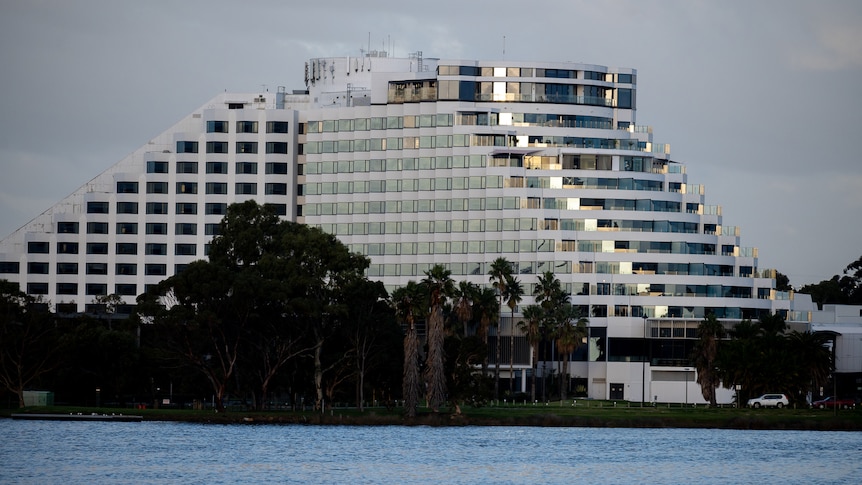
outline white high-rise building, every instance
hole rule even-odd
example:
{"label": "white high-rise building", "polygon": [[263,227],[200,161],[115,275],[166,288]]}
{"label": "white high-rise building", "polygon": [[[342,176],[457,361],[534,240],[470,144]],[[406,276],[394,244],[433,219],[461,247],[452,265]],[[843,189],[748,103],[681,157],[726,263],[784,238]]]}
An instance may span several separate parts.
{"label": "white high-rise building", "polygon": [[[464,61],[423,58],[420,52],[402,59],[371,51],[359,57],[312,59],[305,64],[306,90],[219,95],[0,242],[0,278],[17,282],[26,293],[44,296],[60,312],[87,311],[103,295],[118,294],[129,304],[147,287],[181,270],[188,262],[203,258],[228,204],[250,199],[271,205],[283,218],[320,227],[371,259],[368,277],[383,281],[390,289],[421,278],[434,264],[444,264],[456,279],[487,285],[490,262],[501,256],[511,261],[527,295],[520,305],[530,304],[534,283],[543,272],[553,271],[589,319],[590,336],[570,367],[576,384],[592,398],[703,402],[688,358],[698,323],[710,312],[728,324],[780,311],[794,329],[809,327],[813,306],[809,296],[775,291],[774,272],[758,268],[757,250],[741,245],[740,229],[723,221],[720,206],[707,204],[705,185],[690,183],[684,165],[671,157],[669,145],[654,142],[652,128],[636,123],[637,71],[585,64],[501,61]],[[524,390],[530,366],[528,345],[519,337],[515,355],[517,387]],[[501,369],[507,379],[509,357],[506,348]],[[718,400],[731,401],[732,391],[721,391]],[[511,333],[511,322],[504,316],[504,335]],[[548,372],[556,365],[548,360],[539,371]]]}

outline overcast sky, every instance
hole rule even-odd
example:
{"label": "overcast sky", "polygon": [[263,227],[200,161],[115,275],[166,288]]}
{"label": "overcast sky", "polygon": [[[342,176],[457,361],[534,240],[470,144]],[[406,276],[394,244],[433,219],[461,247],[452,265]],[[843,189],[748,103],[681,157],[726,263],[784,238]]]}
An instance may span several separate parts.
{"label": "overcast sky", "polygon": [[742,246],[759,248],[759,267],[779,269],[795,287],[829,278],[862,255],[862,7],[859,0],[684,1],[636,0],[485,1],[443,0],[428,2],[359,1],[200,1],[0,0],[0,237],[5,237],[222,91],[249,92],[278,88],[303,89],[304,61],[310,57],[356,55],[369,46],[403,56],[416,51],[435,58],[571,61],[638,69],[638,125],[652,125],[657,143],[671,143],[673,159],[686,164],[690,183],[706,185],[707,204],[723,207],[724,224],[741,227]]}

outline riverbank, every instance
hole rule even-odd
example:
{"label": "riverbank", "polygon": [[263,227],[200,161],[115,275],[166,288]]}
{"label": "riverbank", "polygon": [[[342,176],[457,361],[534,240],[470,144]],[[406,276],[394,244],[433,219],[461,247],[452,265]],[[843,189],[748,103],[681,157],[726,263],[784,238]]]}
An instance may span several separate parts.
{"label": "riverbank", "polygon": [[[559,404],[491,406],[476,408],[462,408],[462,415],[454,415],[446,409],[436,413],[421,407],[416,418],[404,418],[402,409],[373,408],[360,412],[354,408],[332,408],[324,412],[302,411],[245,411],[233,410],[222,413],[204,410],[164,409],[134,409],[133,414],[141,416],[144,421],[173,421],[220,424],[280,424],[382,426],[400,425],[415,426],[515,426],[562,427],[666,428],[692,428],[862,431],[862,410],[827,410],[710,408],[706,407],[642,407],[600,402],[564,406]],[[55,407],[34,407],[11,410],[0,410],[0,417],[10,418],[12,414],[105,414],[126,412],[131,415],[133,411],[114,408]]]}

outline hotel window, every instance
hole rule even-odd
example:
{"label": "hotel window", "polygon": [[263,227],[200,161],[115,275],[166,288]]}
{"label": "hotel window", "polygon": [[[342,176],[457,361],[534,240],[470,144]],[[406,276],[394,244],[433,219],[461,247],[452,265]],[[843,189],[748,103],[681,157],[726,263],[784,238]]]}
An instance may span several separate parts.
{"label": "hotel window", "polygon": [[146,214],[168,214],[168,204],[165,202],[146,202]]}
{"label": "hotel window", "polygon": [[256,183],[235,183],[235,194],[240,195],[256,195]]}
{"label": "hotel window", "polygon": [[119,284],[115,284],[115,294],[123,296],[133,296],[137,294],[136,288],[136,284],[121,284],[117,283]]}
{"label": "hotel window", "polygon": [[258,133],[258,122],[254,121],[237,121],[237,133]]}
{"label": "hotel window", "polygon": [[57,254],[78,254],[79,247],[78,243],[70,242],[57,242]]}
{"label": "hotel window", "polygon": [[288,133],[288,122],[284,121],[270,121],[266,123],[266,127],[267,133]]}
{"label": "hotel window", "polygon": [[228,142],[218,141],[206,142],[206,153],[211,154],[224,154],[228,153]]}
{"label": "hotel window", "polygon": [[107,275],[107,263],[86,263],[86,274],[91,275]]}
{"label": "hotel window", "polygon": [[169,173],[169,163],[165,161],[146,161],[146,169],[147,173]]}
{"label": "hotel window", "polygon": [[205,235],[210,236],[214,236],[219,234],[220,224],[212,223],[209,223],[205,224]]}
{"label": "hotel window", "polygon": [[79,224],[76,222],[67,222],[61,221],[57,223],[57,233],[62,234],[77,234],[79,229]]}
{"label": "hotel window", "polygon": [[162,243],[147,243],[145,246],[145,255],[167,255],[167,245]]}
{"label": "hotel window", "polygon": [[117,181],[117,193],[138,193],[138,182],[122,181]]}
{"label": "hotel window", "polygon": [[237,174],[257,174],[257,164],[253,162],[237,162],[235,168]]}
{"label": "hotel window", "polygon": [[85,293],[88,295],[107,295],[107,284],[101,284],[89,283],[85,285]]}
{"label": "hotel window", "polygon": [[264,203],[264,207],[272,211],[275,215],[282,216],[287,216],[287,204],[280,204]]}
{"label": "hotel window", "polygon": [[175,223],[175,235],[197,235],[197,225],[193,223]]}
{"label": "hotel window", "polygon": [[168,182],[147,182],[146,187],[146,192],[149,194],[168,194]]}
{"label": "hotel window", "polygon": [[179,274],[186,270],[188,266],[188,264],[175,264],[174,270],[174,274]]}
{"label": "hotel window", "polygon": [[57,274],[78,274],[78,263],[61,262],[57,262],[56,268]]}
{"label": "hotel window", "polygon": [[210,215],[224,215],[226,212],[227,203],[205,203],[205,214]]}
{"label": "hotel window", "polygon": [[227,162],[206,162],[206,173],[217,174],[228,174],[228,166]]}
{"label": "hotel window", "polygon": [[189,215],[197,213],[197,205],[194,203],[176,203],[176,214],[184,214]]}
{"label": "hotel window", "polygon": [[197,194],[197,183],[193,182],[176,182],[176,190],[177,194]]}
{"label": "hotel window", "polygon": [[117,202],[117,214],[138,214],[138,202]]}
{"label": "hotel window", "polygon": [[129,263],[118,263],[115,267],[115,273],[118,275],[132,276],[137,274],[137,265]]}
{"label": "hotel window", "polygon": [[265,188],[265,195],[287,195],[287,184],[283,183],[266,183]]}
{"label": "hotel window", "polygon": [[192,256],[196,254],[196,244],[184,244],[186,243],[181,244],[177,243],[179,244],[175,244],[175,255],[186,256]]}
{"label": "hotel window", "polygon": [[227,194],[227,183],[207,182],[205,188],[207,194],[218,194],[222,195]]}
{"label": "hotel window", "polygon": [[32,241],[28,243],[28,254],[45,254],[49,253],[49,243],[40,241]]}
{"label": "hotel window", "polygon": [[107,222],[87,222],[87,234],[108,234],[108,230],[109,226]]}
{"label": "hotel window", "polygon": [[103,255],[108,254],[108,243],[103,243],[87,243],[86,248],[87,254],[92,254]]}
{"label": "hotel window", "polygon": [[76,295],[78,291],[77,290],[77,283],[56,283],[56,293],[60,295]]}
{"label": "hotel window", "polygon": [[266,142],[266,154],[288,154],[288,144],[285,142]]}
{"label": "hotel window", "polygon": [[207,122],[206,126],[207,128],[207,133],[228,133],[228,121],[220,121],[212,120]]}
{"label": "hotel window", "polygon": [[116,226],[116,230],[117,234],[137,234],[138,230],[138,226],[137,223],[119,222]]}
{"label": "hotel window", "polygon": [[28,262],[27,274],[49,274],[49,263],[45,262]]}
{"label": "hotel window", "polygon": [[166,264],[145,264],[145,275],[152,275],[161,276],[166,275]]}
{"label": "hotel window", "polygon": [[137,255],[137,243],[116,243],[116,255]]}
{"label": "hotel window", "polygon": [[257,142],[236,142],[236,153],[257,154]]}
{"label": "hotel window", "polygon": [[151,235],[163,235],[167,234],[167,223],[147,223],[145,227],[146,231],[146,234]]}
{"label": "hotel window", "polygon": [[177,146],[176,153],[198,153],[198,142],[188,141],[178,141]]}
{"label": "hotel window", "polygon": [[48,294],[48,287],[49,289],[48,283],[27,283],[27,294],[40,295]]}
{"label": "hotel window", "polygon": [[198,173],[198,162],[176,162],[176,173],[194,174]]}
{"label": "hotel window", "polygon": [[0,274],[16,274],[20,272],[20,262],[5,261],[1,261],[0,264]]}
{"label": "hotel window", "polygon": [[288,173],[288,164],[283,162],[267,162],[265,165],[265,174],[279,174],[284,175]]}
{"label": "hotel window", "polygon": [[87,204],[87,213],[94,214],[94,213],[105,214],[109,213],[109,203],[100,201],[88,201]]}

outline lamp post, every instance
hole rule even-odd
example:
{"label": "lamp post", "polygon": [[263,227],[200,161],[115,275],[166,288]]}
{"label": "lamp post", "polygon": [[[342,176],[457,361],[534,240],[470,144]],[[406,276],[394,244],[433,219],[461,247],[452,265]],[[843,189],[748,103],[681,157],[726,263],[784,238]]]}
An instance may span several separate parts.
{"label": "lamp post", "polygon": [[649,353],[649,349],[647,343],[647,321],[648,317],[645,313],[643,316],[643,338],[644,336],[643,344],[644,354],[642,358],[642,407],[645,407],[646,391],[646,379],[645,366]]}

